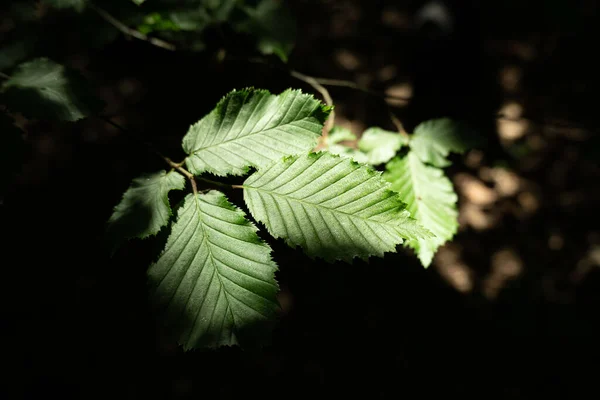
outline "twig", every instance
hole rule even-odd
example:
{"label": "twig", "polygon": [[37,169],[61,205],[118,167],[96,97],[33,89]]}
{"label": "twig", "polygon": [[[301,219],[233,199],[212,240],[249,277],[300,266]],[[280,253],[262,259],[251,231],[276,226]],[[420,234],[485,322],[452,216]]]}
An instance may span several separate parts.
{"label": "twig", "polygon": [[4,73],[0,72],[0,78],[6,79],[10,79],[12,78],[8,75]]}
{"label": "twig", "polygon": [[323,145],[328,136],[330,130],[333,128],[335,120],[335,113],[333,109],[333,100],[327,89],[322,85],[314,78],[312,77],[293,70],[289,71],[290,76],[300,80],[310,85],[322,95],[324,99],[326,104],[332,108],[329,116],[324,125],[321,139],[315,150],[320,149]]}
{"label": "twig", "polygon": [[109,118],[104,116],[96,116],[100,119],[106,123],[116,128],[120,131],[126,134],[137,141],[143,144],[147,147],[149,151],[153,153],[159,157],[164,161],[172,168],[181,172],[184,176],[190,180],[192,188],[194,194],[197,194],[197,187],[196,182],[193,175],[183,167],[184,162],[177,163],[173,161],[168,157],[165,156],[157,150],[156,150],[152,144],[144,140],[140,137],[129,130],[120,125]]}
{"label": "twig", "polygon": [[403,125],[399,119],[395,116],[391,110],[390,109],[389,114],[390,118],[395,126],[398,132],[407,139],[411,138],[404,128]]}
{"label": "twig", "polygon": [[134,29],[129,27],[118,20],[103,9],[97,6],[90,2],[88,6],[102,18],[106,21],[112,25],[117,29],[126,35],[141,40],[146,41],[155,46],[166,49],[166,50],[175,51],[176,47],[172,44],[157,38],[150,37]]}

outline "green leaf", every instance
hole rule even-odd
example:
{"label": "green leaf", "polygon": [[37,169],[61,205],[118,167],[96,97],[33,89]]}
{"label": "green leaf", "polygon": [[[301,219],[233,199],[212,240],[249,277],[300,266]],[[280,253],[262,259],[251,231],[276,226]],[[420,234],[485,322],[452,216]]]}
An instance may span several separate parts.
{"label": "green leaf", "polygon": [[20,112],[29,117],[74,121],[101,110],[104,102],[94,97],[85,79],[74,71],[68,70],[63,66],[45,58],[40,58],[19,65],[10,78],[4,82],[1,88],[4,103],[12,110]]}
{"label": "green leaf", "polygon": [[358,149],[367,154],[368,163],[374,165],[385,163],[392,159],[400,148],[408,144],[408,138],[396,132],[387,131],[377,127],[371,127],[364,132],[358,143]]}
{"label": "green leaf", "polygon": [[344,128],[334,127],[330,133],[333,137],[328,138],[326,144],[331,153],[351,158],[356,162],[374,165],[385,163],[391,159],[401,147],[408,144],[408,139],[398,133],[388,131],[375,127],[370,128],[365,131],[357,144],[358,149],[338,144],[342,141],[356,140],[356,136],[351,132]]}
{"label": "green leaf", "polygon": [[47,3],[53,7],[59,9],[72,8],[79,12],[83,10],[86,6],[87,0],[43,0]]}
{"label": "green leaf", "polygon": [[461,125],[447,118],[425,121],[416,127],[414,133],[411,138],[410,145],[411,148],[423,162],[439,167],[446,167],[452,163],[446,158],[450,152],[462,153],[470,148],[473,144],[473,139]]}
{"label": "green leaf", "polygon": [[244,212],[231,204],[221,192],[211,191],[206,194],[188,195],[180,209],[164,251],[155,264],[150,267],[148,273],[153,298],[164,322],[179,336],[179,342],[186,349],[241,344],[262,338],[278,307],[276,297],[278,286],[274,276],[277,266],[271,258],[271,248],[256,235],[257,228],[245,218]]}
{"label": "green leaf", "polygon": [[422,263],[425,267],[429,266],[438,247],[453,237],[458,228],[456,204],[457,196],[450,181],[444,174],[443,170],[423,163],[415,153],[411,151],[404,158],[397,157],[387,164],[383,177],[391,183],[391,189],[396,190],[407,203],[407,207],[413,217],[421,224],[435,234],[434,238],[411,240],[407,244],[414,249]]}
{"label": "green leaf", "polygon": [[107,231],[114,252],[123,242],[130,239],[137,238],[143,239],[156,234],[167,224],[172,213],[167,194],[172,190],[182,190],[185,186],[185,178],[180,174],[174,171],[168,173],[164,170],[156,173],[146,174],[133,180],[131,185],[125,192],[120,203],[115,208],[108,222]]}
{"label": "green leaf", "polygon": [[254,8],[246,7],[244,9],[250,19],[233,26],[237,31],[250,33],[257,37],[258,41],[258,49],[264,54],[276,54],[282,61],[287,62],[288,57],[292,50],[296,39],[296,23],[290,11],[283,1],[271,0],[263,0]]}
{"label": "green leaf", "polygon": [[139,6],[143,4],[146,0],[130,0],[134,3]]}
{"label": "green leaf", "polygon": [[7,188],[14,179],[14,174],[21,168],[24,149],[23,132],[14,125],[14,121],[5,114],[0,112],[0,195],[4,194]]}
{"label": "green leaf", "polygon": [[430,233],[419,225],[412,218],[397,193],[388,189],[389,184],[381,178],[381,173],[348,159],[325,152],[288,157],[254,173],[244,181],[244,199],[254,218],[265,224],[270,233],[277,238],[282,238],[292,247],[301,246],[310,257],[319,256],[329,261],[337,259],[350,260],[356,256],[366,258],[371,255],[383,256],[384,252],[394,252],[396,245],[402,243],[403,239],[429,238]]}
{"label": "green leaf", "polygon": [[250,89],[231,92],[221,100],[213,111],[191,127],[183,140],[183,149],[190,156],[186,158],[186,163],[191,172],[197,175],[206,172],[221,176],[229,174],[244,175],[251,166],[263,167],[284,156],[307,152],[315,146],[325,120],[331,110],[313,97],[298,90],[289,89],[279,95],[272,95],[266,90]]}

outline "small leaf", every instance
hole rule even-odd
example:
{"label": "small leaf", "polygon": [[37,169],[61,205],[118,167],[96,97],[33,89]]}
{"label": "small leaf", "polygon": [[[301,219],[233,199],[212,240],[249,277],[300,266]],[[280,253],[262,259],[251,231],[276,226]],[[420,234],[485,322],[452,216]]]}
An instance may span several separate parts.
{"label": "small leaf", "polygon": [[264,55],[274,54],[278,56],[283,62],[287,62],[288,57],[292,50],[296,39],[296,24],[292,14],[283,1],[271,0],[263,0],[254,8],[244,8],[250,19],[234,26],[238,31],[251,33],[258,38],[258,48]]}
{"label": "small leaf", "polygon": [[113,253],[125,240],[136,238],[143,239],[156,234],[167,224],[172,212],[169,204],[168,193],[172,190],[182,190],[185,186],[185,178],[179,173],[172,171],[168,173],[161,171],[157,173],[143,175],[133,180],[131,185],[124,194],[122,200],[115,208],[108,222],[107,230],[112,246]]}
{"label": "small leaf", "polygon": [[190,156],[186,158],[186,163],[192,173],[199,174],[206,172],[221,176],[229,174],[244,175],[250,167],[262,167],[286,155],[302,153],[314,148],[321,133],[323,124],[331,109],[310,95],[289,89],[279,95],[271,95],[267,90],[246,89],[231,92],[221,100],[213,111],[191,127],[183,140],[183,149]]}
{"label": "small leaf", "polygon": [[221,192],[211,191],[206,194],[188,195],[180,209],[164,251],[156,263],[149,268],[148,274],[153,299],[163,320],[179,338],[179,342],[186,349],[240,344],[260,339],[274,316],[277,306],[276,294],[279,289],[274,277],[277,266],[271,258],[271,248],[256,235],[257,228],[245,218],[244,212],[231,204]]}
{"label": "small leaf", "polygon": [[72,8],[79,12],[83,10],[86,6],[87,0],[43,0],[47,3],[53,7],[59,9]]}
{"label": "small leaf", "polygon": [[290,247],[301,246],[310,257],[321,257],[329,261],[338,259],[349,260],[356,256],[366,258],[372,255],[383,256],[384,252],[394,252],[396,245],[402,243],[403,239],[429,238],[430,233],[419,225],[412,218],[397,193],[388,189],[389,184],[382,179],[380,173],[369,167],[327,152],[287,157],[254,173],[244,181],[244,199],[252,215],[259,221],[263,223],[274,237],[283,238]]}
{"label": "small leaf", "polygon": [[458,213],[456,209],[457,196],[450,181],[444,174],[443,170],[423,163],[415,153],[411,151],[404,158],[397,157],[387,164],[383,177],[391,183],[391,189],[396,190],[407,203],[407,208],[413,217],[423,226],[435,234],[434,238],[411,240],[407,244],[415,250],[424,267],[429,267],[437,248],[453,237],[458,227],[457,217]]}
{"label": "small leaf", "polygon": [[425,121],[416,127],[414,133],[411,138],[410,145],[411,148],[423,162],[439,167],[446,167],[452,163],[446,158],[450,152],[462,153],[472,147],[473,143],[473,137],[466,130],[463,126],[447,118]]}
{"label": "small leaf", "polygon": [[387,131],[377,127],[371,127],[364,132],[358,143],[358,148],[368,156],[368,163],[374,165],[385,163],[392,159],[400,148],[408,144],[408,138],[396,132]]}
{"label": "small leaf", "polygon": [[139,6],[143,4],[146,0],[130,0],[134,3]]}
{"label": "small leaf", "polygon": [[356,162],[374,165],[385,163],[391,159],[401,147],[408,144],[408,139],[398,133],[387,131],[377,127],[373,127],[366,130],[360,139],[357,143],[358,149],[338,144],[337,143],[343,141],[356,139],[355,135],[347,129],[332,129],[333,138],[329,138],[326,144],[331,153],[351,158]]}
{"label": "small leaf", "polygon": [[3,100],[10,110],[20,112],[29,117],[75,121],[96,112],[102,110],[103,102],[94,97],[84,78],[74,71],[68,70],[63,66],[45,58],[40,58],[19,65],[16,70],[2,86]]}

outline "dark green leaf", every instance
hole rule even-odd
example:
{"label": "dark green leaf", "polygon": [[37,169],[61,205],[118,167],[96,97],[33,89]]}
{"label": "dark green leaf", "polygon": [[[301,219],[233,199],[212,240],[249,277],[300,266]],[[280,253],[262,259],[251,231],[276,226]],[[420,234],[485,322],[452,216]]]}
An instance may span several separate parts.
{"label": "dark green leaf", "polygon": [[99,111],[103,108],[103,102],[94,96],[85,79],[79,74],[45,58],[41,58],[21,64],[11,75],[11,77],[2,84],[3,100],[12,111],[20,112],[29,117],[54,119],[72,121],[80,119]]}

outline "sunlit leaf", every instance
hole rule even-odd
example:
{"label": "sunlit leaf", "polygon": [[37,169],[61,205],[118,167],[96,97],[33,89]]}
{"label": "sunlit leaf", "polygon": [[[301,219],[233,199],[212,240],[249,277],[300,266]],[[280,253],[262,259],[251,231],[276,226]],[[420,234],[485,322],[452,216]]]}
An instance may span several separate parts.
{"label": "sunlit leaf", "polygon": [[192,173],[197,174],[208,172],[221,176],[229,174],[244,175],[250,167],[262,167],[284,156],[306,152],[314,147],[321,132],[323,124],[329,113],[330,109],[310,95],[302,93],[298,90],[287,90],[279,95],[272,95],[266,90],[247,89],[231,92],[221,100],[213,111],[191,127],[183,140],[183,148],[188,155],[185,162]]}
{"label": "sunlit leaf", "polygon": [[438,247],[454,236],[458,227],[457,217],[458,213],[456,209],[457,196],[450,181],[444,174],[443,170],[423,163],[416,154],[411,151],[402,158],[398,157],[394,159],[386,165],[386,171],[383,176],[391,185],[391,189],[395,190],[407,204],[407,208],[413,217],[422,225],[436,235],[434,238],[410,240],[407,244],[414,249],[422,263],[425,267],[429,266]]}
{"label": "sunlit leaf", "polygon": [[263,223],[274,237],[283,239],[292,247],[301,246],[309,256],[332,260],[341,259],[350,261],[355,256],[366,258],[372,255],[383,256],[384,252],[394,252],[397,245],[408,239],[428,238],[431,234],[412,218],[397,193],[389,190],[389,184],[382,179],[380,173],[367,166],[359,164],[347,158],[337,156],[327,152],[287,157],[256,172],[246,179],[243,185],[245,201],[254,218]]}
{"label": "sunlit leaf", "polygon": [[259,239],[254,225],[245,218],[244,212],[228,202],[224,195],[216,190],[206,194],[188,195],[180,209],[163,253],[148,271],[152,297],[162,320],[178,338],[184,349],[242,344],[263,339],[277,308],[276,294],[279,289],[274,277],[277,267],[270,255],[271,248]]}
{"label": "sunlit leaf", "polygon": [[467,132],[463,126],[447,118],[425,121],[416,127],[410,141],[410,147],[418,156],[424,162],[439,167],[444,167],[452,164],[447,158],[450,152],[461,153],[469,149],[473,146],[474,140],[471,133]]}

